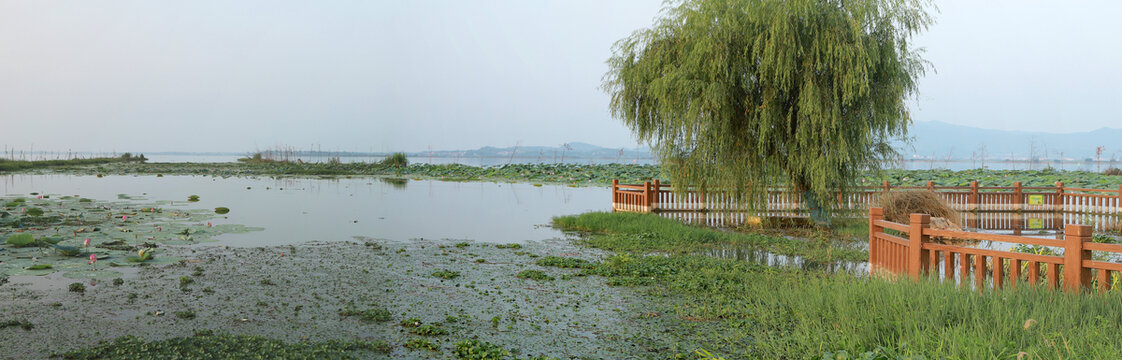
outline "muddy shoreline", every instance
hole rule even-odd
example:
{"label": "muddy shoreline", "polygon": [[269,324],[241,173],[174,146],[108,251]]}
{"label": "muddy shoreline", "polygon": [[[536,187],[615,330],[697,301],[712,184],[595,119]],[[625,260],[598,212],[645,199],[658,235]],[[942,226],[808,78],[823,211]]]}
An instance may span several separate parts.
{"label": "muddy shoreline", "polygon": [[[551,255],[595,260],[604,255],[562,239],[526,243],[515,249],[468,241],[415,239],[407,242],[356,237],[353,241],[308,243],[292,246],[237,248],[209,245],[163,247],[167,255],[184,259],[174,264],[144,267],[118,285],[111,280],[85,280],[85,293],[70,292],[62,283],[46,287],[15,279],[0,287],[0,297],[5,305],[3,317],[30,321],[34,326],[30,331],[12,327],[0,329],[1,358],[40,358],[131,334],[152,340],[191,335],[200,330],[267,336],[288,341],[382,340],[394,347],[390,355],[366,354],[373,357],[410,358],[454,358],[452,348],[457,341],[474,338],[497,344],[521,356],[544,355],[561,358],[650,358],[660,350],[662,341],[649,330],[658,311],[640,297],[642,289],[605,286],[602,278],[575,276],[579,271],[534,265],[535,257]],[[391,320],[380,322],[339,315],[343,309],[388,309]],[[414,334],[400,322],[412,318],[447,330],[448,334],[428,337]],[[414,338],[426,338],[438,346],[439,352],[400,346]],[[515,277],[522,270],[541,270],[556,280],[532,280]],[[443,279],[431,275],[441,269],[461,274],[457,278]]]}

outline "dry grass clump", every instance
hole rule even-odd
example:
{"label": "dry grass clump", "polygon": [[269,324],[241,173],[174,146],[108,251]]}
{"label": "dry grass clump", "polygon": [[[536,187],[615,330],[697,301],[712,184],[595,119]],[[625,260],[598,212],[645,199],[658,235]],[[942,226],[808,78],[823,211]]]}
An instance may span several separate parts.
{"label": "dry grass clump", "polygon": [[1103,171],[1104,176],[1105,175],[1110,175],[1115,176],[1122,175],[1122,169],[1116,168],[1117,167],[1112,167]]}
{"label": "dry grass clump", "polygon": [[[949,204],[935,193],[928,190],[921,190],[917,191],[900,191],[890,192],[881,196],[877,205],[884,209],[884,218],[888,221],[905,224],[910,224],[910,214],[917,213],[931,215],[931,228],[946,230],[960,230],[964,228],[957,222],[960,217],[959,212],[951,208]],[[936,237],[932,237],[932,241],[949,244],[976,243],[977,241],[972,240]]]}

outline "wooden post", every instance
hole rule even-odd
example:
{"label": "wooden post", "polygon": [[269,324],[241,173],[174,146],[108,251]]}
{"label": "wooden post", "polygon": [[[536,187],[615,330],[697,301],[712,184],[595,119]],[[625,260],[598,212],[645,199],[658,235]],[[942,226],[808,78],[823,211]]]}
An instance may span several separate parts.
{"label": "wooden post", "polygon": [[978,210],[979,198],[979,190],[977,181],[971,181],[970,188],[971,186],[971,193],[969,196],[969,202],[968,211],[974,211]]}
{"label": "wooden post", "polygon": [[889,192],[891,187],[890,186],[888,181],[886,180],[887,181],[883,181],[883,189],[885,193]]}
{"label": "wooden post", "polygon": [[927,181],[927,189],[930,191],[934,192],[935,190],[933,181]]}
{"label": "wooden post", "polygon": [[659,179],[654,179],[653,184],[653,191],[654,197],[651,203],[651,211],[653,212],[657,211],[660,206],[661,208],[661,187]]}
{"label": "wooden post", "polygon": [[1090,250],[1085,250],[1083,246],[1085,242],[1090,242],[1092,235],[1092,228],[1087,225],[1067,224],[1065,228],[1064,270],[1063,268],[1064,279],[1063,283],[1066,290],[1073,292],[1081,291],[1084,288],[1089,288],[1091,283],[1091,269],[1083,267],[1083,261],[1092,259]]}
{"label": "wooden post", "polygon": [[1064,208],[1065,200],[1065,190],[1063,182],[1056,182],[1057,194],[1056,203],[1054,206],[1055,212],[1063,212]]}
{"label": "wooden post", "polygon": [[619,180],[617,179],[613,179],[611,184],[612,190],[612,208],[613,212],[616,211],[616,204],[618,201],[618,190]]}
{"label": "wooden post", "polygon": [[1115,209],[1118,214],[1122,215],[1122,184],[1120,184],[1119,187],[1119,191],[1117,199],[1116,208],[1117,209]]}
{"label": "wooden post", "polygon": [[1024,209],[1024,201],[1022,193],[1022,182],[1014,182],[1013,210],[1018,212]]}
{"label": "wooden post", "polygon": [[647,181],[648,182],[644,182],[644,206],[645,208],[641,211],[647,212],[651,212],[651,182]]}
{"label": "wooden post", "polygon": [[928,252],[923,250],[923,243],[928,242],[928,236],[923,234],[923,229],[930,227],[930,215],[926,214],[910,214],[910,222],[907,270],[913,279],[917,281],[926,271],[929,264]]}
{"label": "wooden post", "polygon": [[875,274],[877,266],[881,260],[878,255],[879,249],[876,245],[877,241],[876,235],[884,231],[883,227],[876,225],[876,221],[883,220],[883,208],[877,207],[869,207],[869,270],[870,274]]}

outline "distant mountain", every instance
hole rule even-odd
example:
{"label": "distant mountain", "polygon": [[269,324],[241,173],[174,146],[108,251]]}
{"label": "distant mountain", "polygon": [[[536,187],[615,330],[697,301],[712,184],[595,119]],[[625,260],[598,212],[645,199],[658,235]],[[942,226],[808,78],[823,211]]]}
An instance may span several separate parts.
{"label": "distant mountain", "polygon": [[1122,129],[1103,128],[1088,132],[1066,133],[1051,133],[984,129],[938,122],[915,122],[909,131],[909,137],[913,138],[911,144],[896,144],[901,154],[908,158],[969,159],[982,156],[983,151],[987,159],[1006,159],[1013,158],[1023,160],[1033,157],[1040,159],[1058,159],[1062,157],[1071,160],[1083,160],[1096,158],[1096,147],[1104,145],[1103,159],[1109,159],[1113,153],[1122,156]]}
{"label": "distant mountain", "polygon": [[567,143],[567,147],[557,146],[527,146],[497,147],[487,146],[473,150],[447,150],[412,152],[406,155],[413,156],[459,157],[479,157],[492,158],[496,157],[537,158],[550,159],[563,157],[570,158],[625,159],[651,159],[651,154],[646,148],[608,148],[580,142]]}

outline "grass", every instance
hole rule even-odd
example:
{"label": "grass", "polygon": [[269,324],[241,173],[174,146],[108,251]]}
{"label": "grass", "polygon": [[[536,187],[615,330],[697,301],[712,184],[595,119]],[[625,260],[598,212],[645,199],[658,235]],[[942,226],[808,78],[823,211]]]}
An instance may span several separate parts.
{"label": "grass", "polygon": [[189,337],[181,337],[155,341],[147,341],[138,337],[130,336],[122,337],[93,347],[62,353],[61,357],[65,359],[211,359],[219,358],[226,359],[246,358],[263,359],[353,359],[370,357],[373,353],[388,354],[393,349],[384,341],[366,341],[362,340],[289,343],[285,341],[258,336],[215,334],[205,331]]}
{"label": "grass", "polygon": [[930,359],[953,358],[1016,358],[1022,351],[1032,358],[1119,358],[1122,354],[1122,339],[1116,336],[1117,323],[1122,321],[1122,302],[1117,301],[1118,293],[1080,295],[1025,286],[984,293],[956,288],[953,284],[905,280],[895,281],[761,266],[739,261],[690,255],[638,256],[624,254],[611,257],[588,273],[607,277],[609,285],[651,287],[646,291],[675,318],[671,324],[661,323],[680,341],[665,350],[689,355],[702,348],[725,358],[799,359],[821,355],[870,354],[888,359],[922,356]]}
{"label": "grass", "polygon": [[540,266],[556,267],[560,268],[579,269],[587,269],[594,268],[595,264],[584,259],[564,257],[551,256],[547,256],[537,260],[536,264]]}
{"label": "grass", "polygon": [[582,241],[587,245],[616,252],[661,252],[675,254],[693,253],[705,248],[736,247],[750,247],[781,255],[798,256],[817,262],[844,261],[867,261],[866,251],[840,245],[830,239],[800,240],[771,235],[731,232],[687,225],[675,220],[661,217],[657,215],[616,212],[592,212],[579,215],[555,217],[553,221],[554,226],[564,230],[587,232],[593,234]]}

